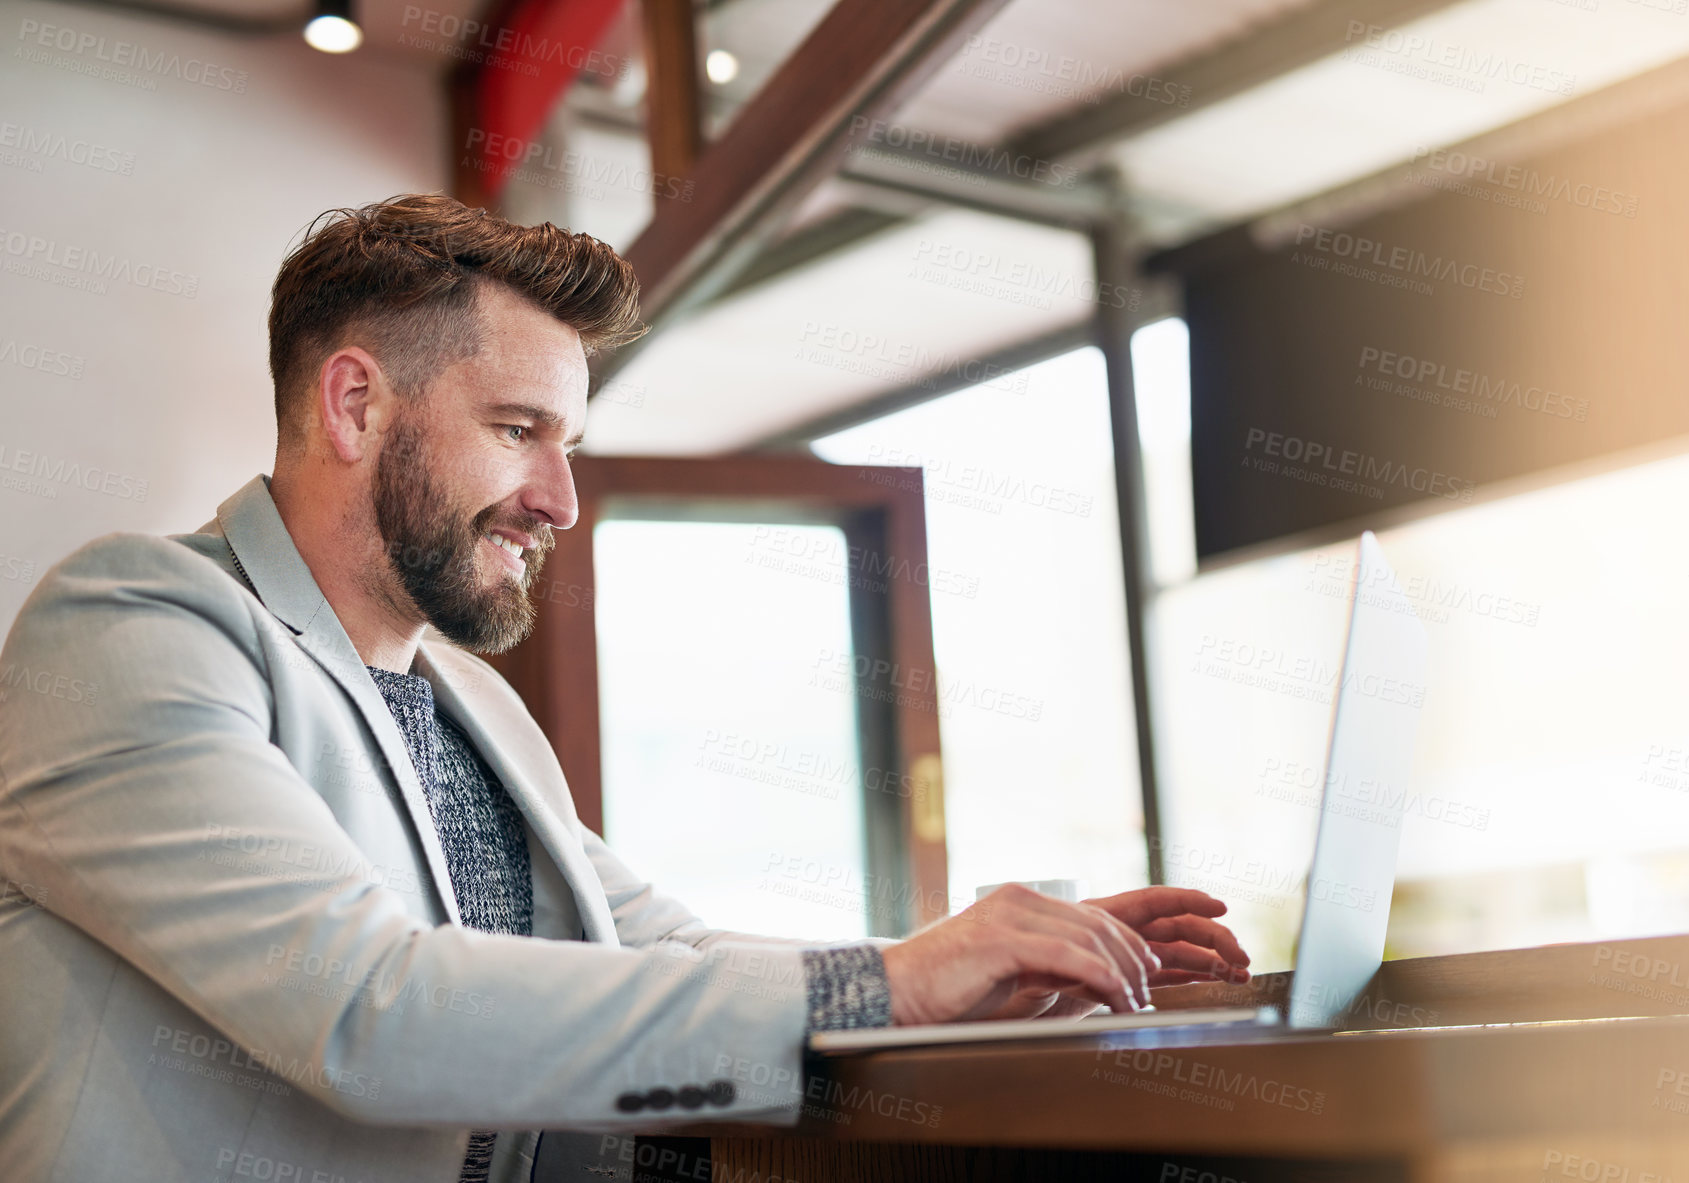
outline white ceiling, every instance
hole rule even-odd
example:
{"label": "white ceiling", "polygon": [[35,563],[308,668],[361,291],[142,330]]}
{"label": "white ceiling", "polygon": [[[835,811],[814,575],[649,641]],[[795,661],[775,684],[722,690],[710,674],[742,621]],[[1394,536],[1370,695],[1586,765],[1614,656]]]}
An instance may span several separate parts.
{"label": "white ceiling", "polygon": [[[983,142],[999,142],[1026,125],[1106,96],[1135,74],[1145,74],[1245,34],[1254,26],[1306,5],[1312,0],[1204,0],[1200,3],[1175,3],[1168,0],[1012,0],[897,116],[909,125]],[[702,25],[703,48],[726,48],[740,58],[741,74],[716,92],[734,103],[748,99],[822,18],[831,0],[727,0],[710,10]]]}
{"label": "white ceiling", "polygon": [[[1689,54],[1689,18],[1634,2],[1587,7],[1539,0],[1465,0],[1401,29],[1425,50],[1376,53],[1363,44],[1211,106],[1194,110],[1122,143],[1113,154],[1158,227],[1187,234],[1267,213],[1409,160],[1416,150],[1464,141]],[[799,349],[805,322],[891,342],[917,341],[939,358],[993,351],[1085,316],[1081,305],[1018,306],[1012,285],[974,294],[907,277],[915,244],[931,235],[1015,266],[1089,272],[1088,246],[1081,236],[968,213],[931,215],[732,299],[666,330],[627,367],[621,399],[596,407],[589,440],[591,450],[707,453],[749,444],[790,425],[917,382],[921,376],[889,365],[846,371],[846,357]],[[1090,0],[1016,0],[917,97],[892,117],[899,124],[990,144],[1120,86],[1121,77],[1148,74],[1242,36],[1291,7],[1273,3],[1176,4]],[[744,13],[778,10],[789,18],[776,35],[746,41],[754,54],[785,52],[802,30],[793,5],[741,0]],[[799,216],[808,222],[860,196],[835,182],[816,192]],[[1538,81],[1523,86],[1493,72],[1497,60]],[[1051,92],[1085,77],[1095,83],[1090,94]],[[1430,56],[1462,64],[1428,79]]]}
{"label": "white ceiling", "polygon": [[1142,85],[1168,66],[1250,34],[1254,28],[1308,5],[1312,0],[1206,0],[1196,3],[1162,0],[1013,0],[896,116],[901,123],[983,143],[1001,142],[1025,127]]}
{"label": "white ceiling", "polygon": [[[590,451],[705,452],[743,446],[781,428],[921,380],[919,368],[815,351],[804,326],[821,325],[941,359],[988,352],[1082,320],[1088,307],[1070,298],[1047,299],[1026,276],[1089,277],[1088,243],[1079,235],[976,214],[937,212],[713,306],[652,340],[622,374],[620,399],[596,399]],[[1180,235],[1261,215],[1404,162],[1419,148],[1460,142],[1689,53],[1689,18],[1637,0],[1577,3],[1542,0],[1463,0],[1401,30],[1467,63],[1488,54],[1574,79],[1571,96],[1385,51],[1358,62],[1341,53],[1210,106],[1201,106],[1117,145],[1112,158],[1126,173],[1152,232]],[[1012,0],[926,87],[889,118],[902,126],[989,144],[1162,75],[1175,64],[1243,39],[1311,0]],[[630,0],[599,48],[629,65],[613,77],[583,76],[546,133],[576,167],[509,190],[507,212],[523,222],[551,220],[625,248],[649,220],[648,159],[638,128],[643,85],[637,0]],[[832,0],[726,0],[703,9],[701,49],[726,48],[741,60],[738,78],[709,90],[710,126],[715,134],[822,18]],[[417,46],[414,0],[359,0],[368,55],[444,72],[459,60],[441,47]],[[788,224],[788,232],[863,200],[866,190],[834,180],[817,189]],[[922,242],[993,259],[982,274],[921,271]],[[217,12],[264,16],[300,9],[271,0],[194,0]],[[471,19],[485,0],[426,0],[436,20]]]}
{"label": "white ceiling", "polygon": [[[1337,54],[1127,141],[1115,153],[1134,189],[1209,222],[1237,222],[1407,161],[1424,148],[1457,144],[1689,54],[1689,17],[1638,3],[1610,3],[1594,10],[1538,0],[1468,0],[1401,28],[1403,49],[1395,51],[1357,41],[1354,55]],[[1498,63],[1528,82],[1510,82]],[[1406,50],[1406,38],[1416,39],[1420,49]],[[1568,83],[1569,94],[1553,88]]]}
{"label": "white ceiling", "polygon": [[[922,217],[782,281],[751,289],[673,327],[640,353],[591,404],[586,448],[598,453],[704,454],[732,450],[821,413],[852,405],[878,392],[942,375],[1011,343],[1073,324],[1086,316],[1091,268],[1089,241],[1081,235],[963,211],[946,211]],[[976,368],[960,370],[1013,387],[1014,379]]]}

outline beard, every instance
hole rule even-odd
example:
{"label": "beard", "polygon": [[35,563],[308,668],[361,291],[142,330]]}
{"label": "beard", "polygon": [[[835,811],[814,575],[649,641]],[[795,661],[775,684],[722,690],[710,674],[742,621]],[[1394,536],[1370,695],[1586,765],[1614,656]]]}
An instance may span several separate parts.
{"label": "beard", "polygon": [[[554,541],[544,523],[533,519],[501,521],[497,505],[475,512],[455,504],[446,490],[429,476],[433,466],[414,414],[404,415],[394,426],[377,460],[372,496],[373,510],[388,565],[428,624],[455,645],[479,654],[500,654],[517,644],[531,632],[536,616],[528,594]],[[536,538],[538,546],[524,552],[525,572],[515,579],[496,555],[483,555],[486,533],[499,526]],[[490,580],[482,571],[483,564],[497,567]]]}

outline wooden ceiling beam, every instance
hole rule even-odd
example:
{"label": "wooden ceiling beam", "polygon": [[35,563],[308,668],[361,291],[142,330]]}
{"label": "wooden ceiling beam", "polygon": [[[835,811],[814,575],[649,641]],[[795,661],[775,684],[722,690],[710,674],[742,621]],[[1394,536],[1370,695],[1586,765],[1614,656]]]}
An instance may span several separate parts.
{"label": "wooden ceiling beam", "polygon": [[[721,290],[750,262],[800,200],[836,169],[851,141],[854,123],[881,117],[919,89],[1007,0],[840,0],[740,112],[719,139],[705,148],[692,172],[690,199],[660,202],[649,225],[625,253],[641,280],[643,316],[655,329]],[[595,386],[637,354],[639,342],[595,359]]]}
{"label": "wooden ceiling beam", "polygon": [[[1019,133],[996,150],[1087,169],[1123,140],[1198,111],[1345,48],[1354,42],[1353,25],[1396,27],[1448,6],[1453,0],[1321,0],[1160,71],[1160,93],[1183,96],[1173,104],[1121,92],[1094,104],[1081,104]],[[748,266],[744,277],[723,295],[778,278],[797,266],[807,266],[823,254],[847,249],[868,236],[886,231],[901,221],[865,210],[837,214],[823,236],[801,236],[802,250],[779,242]],[[858,230],[855,236],[838,231],[847,227]]]}
{"label": "wooden ceiling beam", "polygon": [[[653,176],[680,178],[690,176],[702,147],[702,109],[693,0],[641,0],[647,75],[646,100],[648,138]],[[666,200],[669,187],[653,182],[652,190]]]}

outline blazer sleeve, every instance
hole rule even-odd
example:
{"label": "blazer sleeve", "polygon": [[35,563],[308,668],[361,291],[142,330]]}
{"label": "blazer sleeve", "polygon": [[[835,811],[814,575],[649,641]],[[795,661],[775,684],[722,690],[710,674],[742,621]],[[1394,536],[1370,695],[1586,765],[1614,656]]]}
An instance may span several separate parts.
{"label": "blazer sleeve", "polygon": [[[111,534],[86,545],[46,573],[21,610],[0,657],[0,876],[40,886],[43,906],[105,946],[207,1022],[257,1065],[279,1072],[337,1113],[367,1123],[492,1128],[650,1128],[654,1117],[617,1107],[627,1094],[692,1085],[708,1091],[712,1109],[673,1116],[792,1122],[802,1099],[800,1052],[806,1012],[799,947],[655,940],[635,949],[492,934],[420,922],[388,887],[307,780],[270,740],[273,714],[261,608],[207,558],[155,535]],[[356,990],[284,991],[273,985],[276,951],[327,967]],[[688,926],[683,909],[621,890],[617,922],[646,933]],[[219,858],[211,835],[241,834],[241,859]]]}

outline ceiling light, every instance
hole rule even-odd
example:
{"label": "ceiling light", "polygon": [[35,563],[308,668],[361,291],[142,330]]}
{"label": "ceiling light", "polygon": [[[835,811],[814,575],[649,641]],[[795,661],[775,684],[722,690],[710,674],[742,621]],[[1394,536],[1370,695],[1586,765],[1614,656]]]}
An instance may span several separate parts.
{"label": "ceiling light", "polygon": [[346,53],[357,49],[363,40],[363,32],[352,17],[351,0],[317,0],[316,14],[304,28],[304,39],[314,48],[326,53]]}
{"label": "ceiling light", "polygon": [[737,57],[730,52],[722,49],[715,49],[708,53],[705,60],[705,72],[711,82],[720,85],[730,82],[738,75],[740,66]]}

